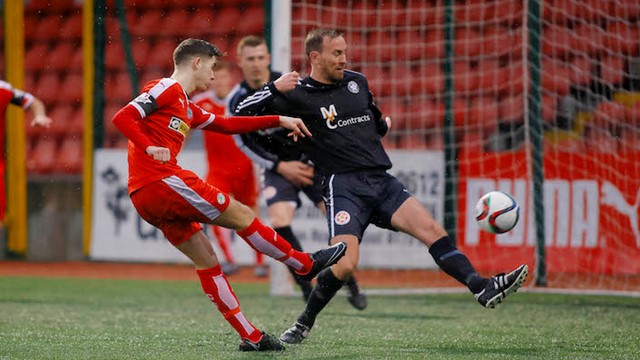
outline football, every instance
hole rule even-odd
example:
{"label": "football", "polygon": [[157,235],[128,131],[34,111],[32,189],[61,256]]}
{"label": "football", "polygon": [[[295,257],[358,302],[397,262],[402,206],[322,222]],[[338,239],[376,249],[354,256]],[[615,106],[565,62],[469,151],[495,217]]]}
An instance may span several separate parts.
{"label": "football", "polygon": [[490,233],[499,234],[507,232],[514,228],[518,221],[519,217],[519,206],[515,200],[509,195],[500,191],[491,191],[480,198],[477,202],[475,212],[476,216],[476,220],[480,228]]}

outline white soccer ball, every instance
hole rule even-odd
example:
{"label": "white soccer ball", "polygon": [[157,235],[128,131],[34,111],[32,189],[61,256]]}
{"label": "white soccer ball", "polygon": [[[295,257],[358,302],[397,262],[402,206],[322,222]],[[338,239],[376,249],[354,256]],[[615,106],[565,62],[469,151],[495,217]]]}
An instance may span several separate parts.
{"label": "white soccer ball", "polygon": [[490,233],[499,234],[507,232],[514,228],[518,221],[519,217],[519,206],[515,200],[509,195],[503,192],[497,191],[491,191],[480,198],[476,205],[475,213],[477,222],[480,228]]}

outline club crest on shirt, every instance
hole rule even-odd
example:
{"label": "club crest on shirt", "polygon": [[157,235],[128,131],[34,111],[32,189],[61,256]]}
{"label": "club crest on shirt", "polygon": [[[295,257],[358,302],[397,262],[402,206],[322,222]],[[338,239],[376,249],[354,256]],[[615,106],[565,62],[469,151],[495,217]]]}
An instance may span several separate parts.
{"label": "club crest on shirt", "polygon": [[349,81],[348,86],[347,86],[349,91],[355,94],[359,93],[359,88],[358,84],[354,81]]}
{"label": "club crest on shirt", "polygon": [[217,202],[221,205],[225,203],[226,201],[226,199],[224,195],[225,194],[219,193],[217,195]]}
{"label": "club crest on shirt", "polygon": [[339,211],[334,217],[334,220],[337,225],[344,225],[350,222],[350,215],[347,211],[341,210],[343,211]]}
{"label": "club crest on shirt", "polygon": [[190,129],[190,128],[185,122],[180,119],[176,117],[172,117],[169,123],[168,127],[171,129],[180,133],[185,137],[186,137]]}

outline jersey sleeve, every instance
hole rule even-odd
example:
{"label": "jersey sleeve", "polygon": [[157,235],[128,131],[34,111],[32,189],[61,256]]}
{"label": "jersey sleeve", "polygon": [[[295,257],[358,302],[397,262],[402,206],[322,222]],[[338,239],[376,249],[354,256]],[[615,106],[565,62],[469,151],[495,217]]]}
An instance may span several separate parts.
{"label": "jersey sleeve", "polygon": [[235,114],[238,115],[252,116],[266,113],[269,107],[280,93],[276,88],[273,82],[270,82],[261,89],[245,99],[239,104],[235,110]]}
{"label": "jersey sleeve", "polygon": [[12,98],[10,102],[15,105],[22,107],[24,109],[29,109],[30,107],[33,103],[35,99],[33,95],[27,92],[21,90],[15,89],[13,89],[13,94]]}

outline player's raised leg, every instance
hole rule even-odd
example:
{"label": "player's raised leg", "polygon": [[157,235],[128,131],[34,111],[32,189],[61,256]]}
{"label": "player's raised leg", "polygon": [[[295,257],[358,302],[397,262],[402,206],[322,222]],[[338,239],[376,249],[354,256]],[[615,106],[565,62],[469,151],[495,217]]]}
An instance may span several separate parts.
{"label": "player's raised leg", "polygon": [[485,278],[480,276],[464,253],[457,249],[450,240],[445,230],[435,220],[426,208],[419,203],[415,198],[409,197],[398,209],[391,218],[391,224],[394,228],[413,236],[429,247],[429,252],[442,270],[455,279],[468,287],[480,304],[488,308],[493,308],[507,296],[521,287],[528,273],[528,265],[522,265],[507,275],[499,274],[490,278]]}
{"label": "player's raised leg", "polygon": [[342,242],[328,248],[320,250],[312,254],[297,251],[271,228],[265,225],[258,219],[250,208],[230,198],[229,205],[218,217],[213,220],[214,224],[234,229],[251,247],[293,268],[297,274],[306,279],[312,279],[322,270],[336,263],[345,253],[347,245]]}
{"label": "player's raised leg", "polygon": [[190,239],[176,246],[182,252],[192,260],[196,267],[196,271],[199,277],[202,288],[207,297],[214,303],[227,322],[236,330],[242,339],[240,350],[247,351],[258,350],[262,351],[273,350],[284,350],[283,346],[277,342],[272,341],[272,337],[258,330],[242,313],[239,302],[227,279],[205,234],[201,231],[197,231]]}

